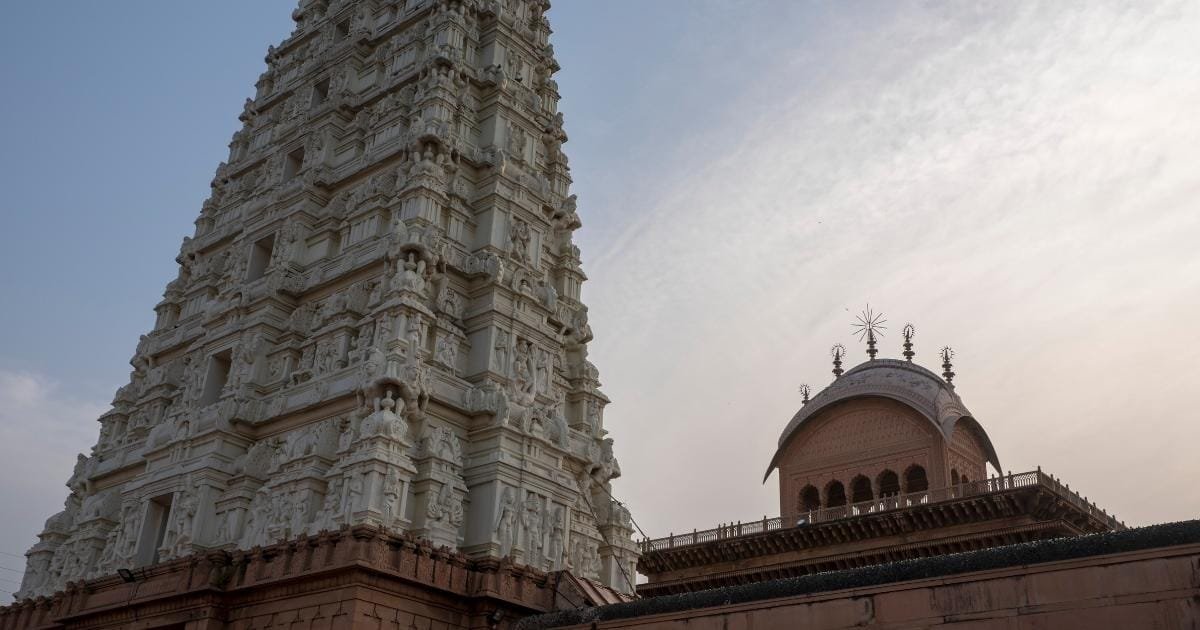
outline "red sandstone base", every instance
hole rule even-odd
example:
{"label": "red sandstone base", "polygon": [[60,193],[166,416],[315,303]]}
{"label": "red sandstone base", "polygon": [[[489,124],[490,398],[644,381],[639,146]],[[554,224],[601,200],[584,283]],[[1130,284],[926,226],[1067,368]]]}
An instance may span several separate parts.
{"label": "red sandstone base", "polygon": [[1164,548],[924,580],[904,582],[863,589],[846,590],[572,626],[568,628],[659,628],[671,630],[825,630],[868,627],[883,630],[946,628],[978,630],[1070,630],[1131,629],[1194,630],[1200,627],[1200,544]]}

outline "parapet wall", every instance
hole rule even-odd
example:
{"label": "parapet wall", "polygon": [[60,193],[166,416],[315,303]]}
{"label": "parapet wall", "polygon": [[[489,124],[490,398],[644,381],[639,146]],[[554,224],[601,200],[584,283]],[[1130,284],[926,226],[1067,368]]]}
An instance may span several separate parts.
{"label": "parapet wall", "polygon": [[0,630],[36,628],[116,628],[243,629],[272,627],[307,628],[449,627],[458,628],[487,627],[553,609],[556,583],[552,575],[504,561],[467,559],[464,555],[409,537],[393,535],[374,527],[360,526],[245,551],[198,554],[133,572],[136,580],[128,584],[117,576],[70,584],[66,590],[47,598],[29,599],[0,609]]}
{"label": "parapet wall", "polygon": [[1143,628],[1200,628],[1200,520],[1117,532],[1038,542],[747,585],[652,598],[586,610],[555,613],[529,618],[517,625],[522,630],[565,628],[747,629],[800,628],[807,630],[850,628],[969,628],[976,630]]}

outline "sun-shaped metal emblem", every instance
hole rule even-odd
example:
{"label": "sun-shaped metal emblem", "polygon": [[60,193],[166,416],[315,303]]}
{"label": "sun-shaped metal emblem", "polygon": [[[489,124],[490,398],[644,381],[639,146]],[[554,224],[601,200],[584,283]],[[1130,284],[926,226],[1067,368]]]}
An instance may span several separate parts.
{"label": "sun-shaped metal emblem", "polygon": [[878,338],[883,336],[883,331],[887,328],[884,324],[888,321],[883,318],[883,314],[874,312],[868,304],[864,311],[857,316],[857,322],[853,324],[854,332],[861,341],[865,339],[867,343],[867,352],[871,360],[875,359],[877,353],[876,342]]}
{"label": "sun-shaped metal emblem", "polygon": [[857,335],[860,341],[881,337],[887,328],[884,324],[887,322],[882,313],[878,313],[872,310],[868,303],[866,308],[856,317],[856,321],[853,325],[855,335]]}

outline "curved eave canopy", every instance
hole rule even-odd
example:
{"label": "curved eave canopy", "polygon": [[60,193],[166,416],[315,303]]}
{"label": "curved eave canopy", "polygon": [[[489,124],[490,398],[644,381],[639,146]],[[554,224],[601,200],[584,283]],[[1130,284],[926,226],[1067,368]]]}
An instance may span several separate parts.
{"label": "curved eave canopy", "polygon": [[778,464],[789,443],[799,435],[802,428],[809,419],[836,404],[855,399],[874,397],[888,398],[910,407],[931,423],[948,443],[958,422],[963,421],[976,434],[984,449],[987,460],[999,471],[1001,467],[993,446],[982,426],[973,418],[951,386],[936,374],[916,364],[892,359],[880,359],[863,363],[846,372],[814,397],[796,413],[780,435],[776,451],[764,475],[764,484]]}

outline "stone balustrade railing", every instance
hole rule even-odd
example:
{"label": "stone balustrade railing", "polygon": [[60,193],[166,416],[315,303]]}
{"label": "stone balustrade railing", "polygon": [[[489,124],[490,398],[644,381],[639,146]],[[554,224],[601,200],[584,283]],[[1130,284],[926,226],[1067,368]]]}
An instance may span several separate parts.
{"label": "stone balustrade railing", "polygon": [[800,514],[794,522],[785,523],[783,517],[765,518],[758,520],[726,524],[715,528],[654,539],[644,539],[640,544],[641,553],[691,546],[719,540],[759,534],[780,529],[824,523],[841,519],[963,498],[998,493],[1024,487],[1042,486],[1089,515],[1104,521],[1114,530],[1124,529],[1125,525],[1108,513],[1039,468],[1038,470],[984,479],[937,489],[906,493],[840,506],[828,507]]}

